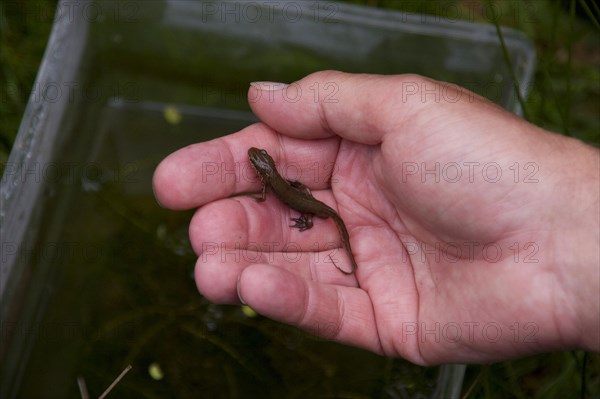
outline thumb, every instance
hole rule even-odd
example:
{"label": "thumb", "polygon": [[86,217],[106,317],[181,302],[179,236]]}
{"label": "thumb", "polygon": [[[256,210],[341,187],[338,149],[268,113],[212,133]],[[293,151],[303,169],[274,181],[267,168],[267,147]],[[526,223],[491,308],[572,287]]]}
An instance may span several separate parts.
{"label": "thumb", "polygon": [[416,75],[395,75],[391,76],[358,74],[351,74],[335,71],[320,71],[307,76],[291,84],[268,82],[253,82],[248,93],[248,101],[253,112],[265,123],[280,133],[292,137],[308,139],[327,138],[335,135],[357,142],[370,145],[379,144],[387,133],[400,130],[410,120],[411,116],[427,107],[427,103],[421,100],[420,90],[427,84],[430,91],[442,83]]}

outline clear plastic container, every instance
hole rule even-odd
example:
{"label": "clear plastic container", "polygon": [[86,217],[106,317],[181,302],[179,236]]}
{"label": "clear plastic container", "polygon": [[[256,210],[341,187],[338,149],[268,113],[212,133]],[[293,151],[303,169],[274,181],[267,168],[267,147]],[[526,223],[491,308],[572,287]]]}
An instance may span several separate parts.
{"label": "clear plastic container", "polygon": [[[236,308],[211,305],[198,296],[190,274],[195,260],[186,238],[189,214],[160,210],[152,198],[151,177],[157,162],[181,146],[234,132],[255,121],[245,101],[249,81],[260,80],[290,82],[316,70],[329,69],[380,74],[417,73],[465,86],[518,113],[514,88],[494,26],[325,2],[77,1],[59,2],[55,24],[0,186],[0,228],[2,251],[0,271],[0,304],[2,343],[0,347],[0,398],[79,396],[75,377],[82,376],[93,394],[99,394],[130,361],[135,369],[117,387],[125,397],[145,396],[145,390],[157,395],[184,397],[201,389],[206,396],[222,396],[223,389],[244,398],[266,390],[275,398],[293,392],[307,396],[345,392],[368,395],[384,392],[432,393],[435,383],[425,370],[398,360],[387,360],[365,352],[321,341],[266,320],[246,316]],[[521,88],[528,88],[534,65],[534,46],[518,32],[503,28],[505,43]],[[155,381],[145,369],[151,364],[162,366],[169,378]]]}

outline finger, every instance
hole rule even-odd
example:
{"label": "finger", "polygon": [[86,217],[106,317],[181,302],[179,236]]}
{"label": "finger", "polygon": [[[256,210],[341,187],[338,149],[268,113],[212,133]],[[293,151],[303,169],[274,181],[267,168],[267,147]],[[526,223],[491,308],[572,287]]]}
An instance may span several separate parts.
{"label": "finger", "polygon": [[323,338],[333,340],[367,349],[377,353],[382,353],[371,303],[366,292],[358,288],[318,283],[309,281],[286,270],[258,264],[247,268],[241,273],[237,287],[237,291],[243,301],[259,313],[267,317],[296,326]]}
{"label": "finger", "polygon": [[314,164],[323,165],[332,164],[337,150],[337,140],[306,141],[279,135],[266,125],[259,123],[250,126],[237,133],[206,142],[193,144],[177,151],[163,160],[154,172],[153,185],[156,198],[162,206],[178,210],[194,208],[215,200],[251,190],[256,191],[260,188],[260,181],[248,160],[247,150],[251,147],[265,148],[278,163],[281,173],[286,177],[304,182],[311,187],[321,188],[326,187],[332,168],[315,168]]}
{"label": "finger", "polygon": [[254,124],[233,135],[201,143],[193,144],[183,148],[171,154],[160,163],[155,171],[153,178],[153,184],[155,195],[161,205],[173,209],[188,209],[199,206],[212,200],[229,196],[237,191],[248,189],[255,181],[253,171],[249,169],[247,158],[247,148],[255,144],[254,137],[267,141],[273,141],[274,134],[271,129],[262,124]]}
{"label": "finger", "polygon": [[212,302],[222,304],[241,304],[237,290],[237,283],[240,276],[246,267],[259,263],[268,265],[270,267],[285,270],[296,275],[301,279],[339,286],[357,286],[357,282],[352,276],[348,276],[340,272],[328,259],[329,252],[287,252],[263,251],[237,248],[229,249],[216,245],[209,244],[204,247],[206,251],[199,255],[195,269],[195,279],[198,290],[206,298]]}
{"label": "finger", "polygon": [[[189,233],[192,246],[199,257],[196,270],[198,288],[207,296],[206,291],[215,292],[210,297],[217,302],[230,303],[237,275],[246,265],[259,262],[282,266],[308,279],[334,284],[355,284],[355,279],[341,274],[335,265],[349,268],[349,260],[344,252],[340,248],[339,233],[331,220],[316,219],[314,228],[303,232],[289,227],[291,211],[277,200],[261,204],[248,196],[216,201],[199,209],[191,220]],[[227,296],[221,299],[222,292]]]}
{"label": "finger", "polygon": [[321,138],[336,135],[364,144],[379,144],[387,133],[396,130],[415,113],[423,109],[427,105],[414,92],[425,84],[433,87],[441,83],[415,75],[393,75],[395,76],[349,74],[335,71],[322,71],[310,75],[288,86],[264,82],[256,82],[251,85],[248,94],[249,103],[253,111],[262,121],[281,133],[292,137],[311,138]]}
{"label": "finger", "polygon": [[[192,246],[196,254],[200,254],[207,243],[218,243],[225,248],[245,248],[256,247],[257,243],[261,243],[261,250],[281,251],[279,250],[318,251],[340,248],[342,244],[338,230],[333,219],[313,218],[313,228],[302,231],[298,228],[292,227],[294,223],[293,219],[299,217],[300,213],[290,208],[284,204],[273,195],[267,194],[267,201],[257,201],[256,195],[249,194],[241,196],[214,201],[198,209],[192,218],[189,229],[189,235]],[[335,210],[334,200],[331,192],[327,190],[313,192],[314,196],[325,203],[330,203]]]}

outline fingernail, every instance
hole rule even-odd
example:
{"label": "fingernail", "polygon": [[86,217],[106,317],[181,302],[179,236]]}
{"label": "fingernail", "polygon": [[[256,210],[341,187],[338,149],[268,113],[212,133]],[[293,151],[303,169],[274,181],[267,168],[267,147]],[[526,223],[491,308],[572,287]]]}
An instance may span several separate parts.
{"label": "fingernail", "polygon": [[236,286],[237,295],[239,300],[240,300],[241,304],[246,305],[247,305],[241,294],[240,289],[240,279],[238,278]]}
{"label": "fingernail", "polygon": [[264,81],[257,81],[255,82],[251,82],[250,85],[251,86],[259,90],[268,91],[275,91],[282,90],[288,87],[289,85],[285,83],[276,82]]}

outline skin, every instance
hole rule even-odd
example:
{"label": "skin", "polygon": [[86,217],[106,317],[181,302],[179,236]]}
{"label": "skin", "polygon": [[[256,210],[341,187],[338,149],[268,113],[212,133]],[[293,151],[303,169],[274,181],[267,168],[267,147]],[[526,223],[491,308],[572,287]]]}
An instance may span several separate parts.
{"label": "skin", "polygon": [[[600,214],[600,158],[598,150],[575,140],[557,135],[530,124],[466,90],[414,75],[380,76],[323,71],[302,78],[289,91],[266,83],[249,89],[249,103],[261,122],[237,133],[208,142],[191,145],[168,156],[154,174],[154,190],[161,205],[173,209],[199,208],[190,224],[190,240],[199,257],[196,267],[196,281],[200,293],[215,303],[246,303],[263,315],[330,339],[389,356],[400,356],[416,364],[485,363],[567,348],[600,351]],[[358,268],[353,275],[343,275],[327,260],[327,254],[341,247],[333,221],[316,219],[315,228],[301,233],[288,227],[293,211],[276,201],[259,204],[250,196],[231,196],[260,189],[260,182],[248,163],[247,152],[250,147],[266,148],[287,180],[298,180],[310,188],[314,196],[336,210],[346,223]],[[336,251],[341,267],[349,266],[341,251]],[[303,249],[297,258],[290,255],[290,249]],[[314,244],[331,242],[330,251]]]}

